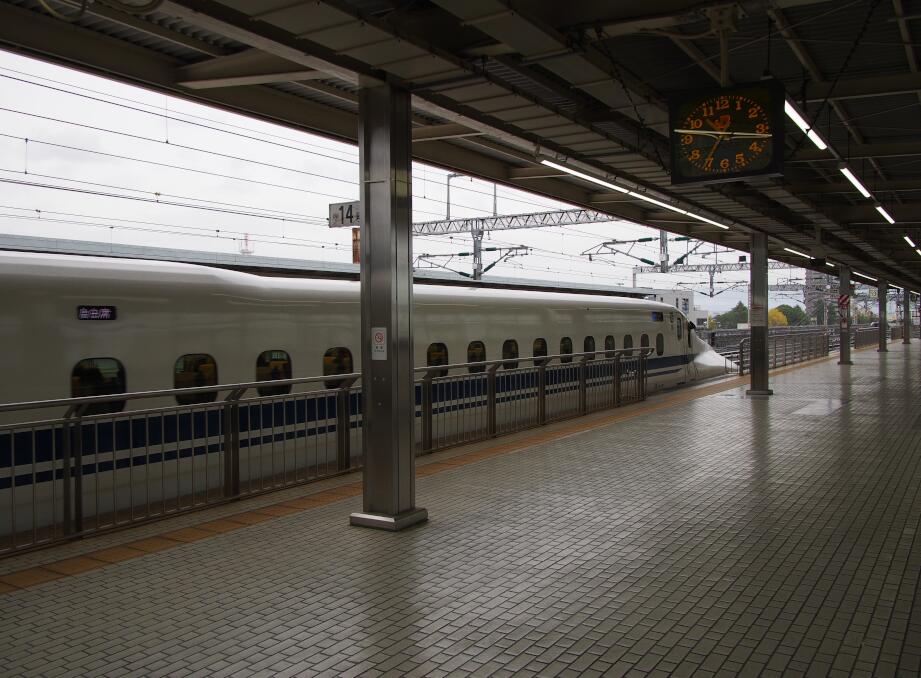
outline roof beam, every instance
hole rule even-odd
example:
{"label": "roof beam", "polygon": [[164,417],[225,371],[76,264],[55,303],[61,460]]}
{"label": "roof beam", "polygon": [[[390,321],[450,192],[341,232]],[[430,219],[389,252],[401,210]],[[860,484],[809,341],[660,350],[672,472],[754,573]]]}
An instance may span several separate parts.
{"label": "roof beam", "polygon": [[817,82],[809,84],[806,90],[806,97],[808,102],[821,102],[827,97],[836,100],[840,100],[911,94],[915,94],[921,91],[921,73],[913,72],[888,75],[883,75],[865,78],[842,79],[835,84],[827,82]]}
{"label": "roof beam", "polygon": [[[854,145],[849,146],[847,155],[849,160],[862,159],[897,157],[903,157],[921,155],[921,142],[915,141],[909,141],[900,143],[873,143]],[[802,148],[786,161],[791,162],[838,161],[830,152],[811,148]]]}
{"label": "roof beam", "polygon": [[[786,185],[794,194],[827,194],[846,193],[853,194],[855,190],[849,182],[834,182],[798,183],[794,182]],[[871,185],[873,191],[894,191],[898,192],[921,191],[921,176],[908,178],[874,181]]]}
{"label": "roof beam", "polygon": [[437,140],[468,137],[481,135],[482,133],[460,124],[454,123],[440,124],[417,127],[412,129],[412,141],[416,142]]}

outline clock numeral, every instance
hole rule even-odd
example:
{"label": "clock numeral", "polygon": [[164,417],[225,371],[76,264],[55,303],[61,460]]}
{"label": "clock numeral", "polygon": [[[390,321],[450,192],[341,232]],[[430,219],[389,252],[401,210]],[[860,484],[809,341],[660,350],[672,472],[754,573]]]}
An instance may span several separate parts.
{"label": "clock numeral", "polygon": [[763,150],[761,146],[756,142],[752,142],[749,147],[749,150],[755,153],[759,153]]}
{"label": "clock numeral", "polygon": [[745,154],[740,152],[735,155],[735,161],[736,165],[743,166],[747,165],[747,160]]}
{"label": "clock numeral", "polygon": [[687,134],[682,136],[682,144],[685,145],[691,145],[693,142],[693,136]]}
{"label": "clock numeral", "polygon": [[716,110],[724,110],[729,108],[730,104],[728,97],[723,97],[716,100],[715,106]]}
{"label": "clock numeral", "polygon": [[695,149],[690,152],[689,156],[688,156],[690,160],[696,160],[700,159],[701,155],[701,151],[699,149]]}
{"label": "clock numeral", "polygon": [[760,107],[752,107],[748,109],[748,119],[756,119],[760,117],[761,111]]}
{"label": "clock numeral", "polygon": [[743,99],[739,98],[735,100],[736,105],[735,110],[739,111],[742,110],[742,100]]}
{"label": "clock numeral", "polygon": [[702,112],[704,116],[708,117],[712,117],[715,113],[714,107],[711,105],[706,105],[706,104],[702,106]]}
{"label": "clock numeral", "polygon": [[720,168],[723,170],[728,170],[730,166],[730,161],[726,158],[725,158],[720,161]]}
{"label": "clock numeral", "polygon": [[756,126],[756,132],[760,134],[765,134],[769,132],[768,124],[764,123],[758,123]]}
{"label": "clock numeral", "polygon": [[703,120],[698,118],[689,120],[689,125],[691,129],[701,129],[703,125]]}
{"label": "clock numeral", "polygon": [[704,168],[707,170],[711,170],[713,165],[713,159],[714,158],[710,157],[705,160]]}

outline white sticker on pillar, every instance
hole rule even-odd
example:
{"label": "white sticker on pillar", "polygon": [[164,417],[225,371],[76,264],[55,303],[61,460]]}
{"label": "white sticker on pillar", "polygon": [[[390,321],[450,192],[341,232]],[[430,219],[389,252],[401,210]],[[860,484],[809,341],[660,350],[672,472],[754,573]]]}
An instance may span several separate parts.
{"label": "white sticker on pillar", "polygon": [[760,327],[767,326],[767,313],[766,306],[762,304],[753,303],[751,304],[750,315],[750,326],[755,327]]}
{"label": "white sticker on pillar", "polygon": [[371,360],[387,360],[387,327],[371,327],[372,340],[371,351]]}

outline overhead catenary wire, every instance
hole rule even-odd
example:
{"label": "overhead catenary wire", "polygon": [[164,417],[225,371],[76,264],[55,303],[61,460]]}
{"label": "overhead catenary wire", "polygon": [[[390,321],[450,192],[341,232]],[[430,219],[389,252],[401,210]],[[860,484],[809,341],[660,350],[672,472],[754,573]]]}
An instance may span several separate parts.
{"label": "overhead catenary wire", "polygon": [[[85,95],[60,88],[33,82],[21,78],[17,78],[0,73],[0,78],[5,78],[19,82],[45,88],[62,93],[86,98],[100,103],[118,106],[141,113],[199,127],[221,133],[231,134],[254,141],[270,144],[288,149],[342,162],[346,162],[357,166],[357,159],[336,157],[327,153],[304,149],[222,129],[213,125],[224,125],[230,127],[236,127],[228,123],[212,121],[212,126],[186,120],[175,115],[169,115],[158,109],[150,110],[109,101],[105,99]],[[160,143],[196,151],[218,155],[222,154],[205,149],[179,144],[174,141],[143,136],[82,123],[44,116],[10,108],[0,108],[0,110],[14,114],[26,115],[42,119],[130,137],[151,142]],[[496,194],[504,200],[532,206],[536,205],[552,209],[558,209],[557,205],[536,201],[531,197],[517,197],[503,191]],[[483,191],[459,184],[455,189],[491,197],[492,191]],[[125,99],[143,106],[153,106],[148,104],[129,99]],[[307,143],[285,137],[281,137],[293,143]],[[258,134],[265,134],[250,128],[240,128]],[[483,208],[470,207],[487,213],[491,210]],[[200,117],[185,113],[178,113],[190,117]],[[243,161],[251,161],[247,158],[234,158]],[[324,147],[314,146],[316,148],[333,151]],[[258,161],[252,161],[271,166],[271,164]],[[278,169],[296,170],[279,166]],[[102,94],[116,98],[122,98],[114,95]],[[28,73],[32,77],[42,78]]]}

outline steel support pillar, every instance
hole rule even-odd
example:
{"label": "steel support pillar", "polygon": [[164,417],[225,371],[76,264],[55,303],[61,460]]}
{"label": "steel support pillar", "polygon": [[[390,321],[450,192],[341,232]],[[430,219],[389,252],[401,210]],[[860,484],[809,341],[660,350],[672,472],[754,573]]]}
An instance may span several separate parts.
{"label": "steel support pillar", "polygon": [[879,317],[878,330],[878,352],[888,352],[888,331],[887,308],[888,286],[885,280],[880,280],[878,284],[878,313]]}
{"label": "steel support pillar", "polygon": [[363,512],[351,514],[350,524],[396,531],[428,519],[426,510],[415,506],[414,435],[415,402],[413,373],[412,306],[411,158],[410,93],[377,80],[363,79],[359,83],[359,123],[358,138],[360,161],[361,245],[360,279],[361,293],[362,422],[364,463],[363,476]]}
{"label": "steel support pillar", "polygon": [[768,278],[767,255],[767,235],[762,233],[753,233],[751,237],[750,292],[751,302],[749,312],[751,356],[751,384],[747,394],[767,396],[773,393],[769,388],[768,373],[769,358],[768,349]]}
{"label": "steel support pillar", "polygon": [[903,314],[903,335],[902,344],[910,344],[911,328],[911,317],[910,292],[907,288],[904,289],[902,294]]}
{"label": "steel support pillar", "polygon": [[847,303],[838,307],[839,317],[840,336],[839,349],[839,365],[853,365],[850,357],[851,351],[851,332],[850,299],[851,292],[850,271],[847,267],[839,264],[839,292],[840,298],[848,297]]}

